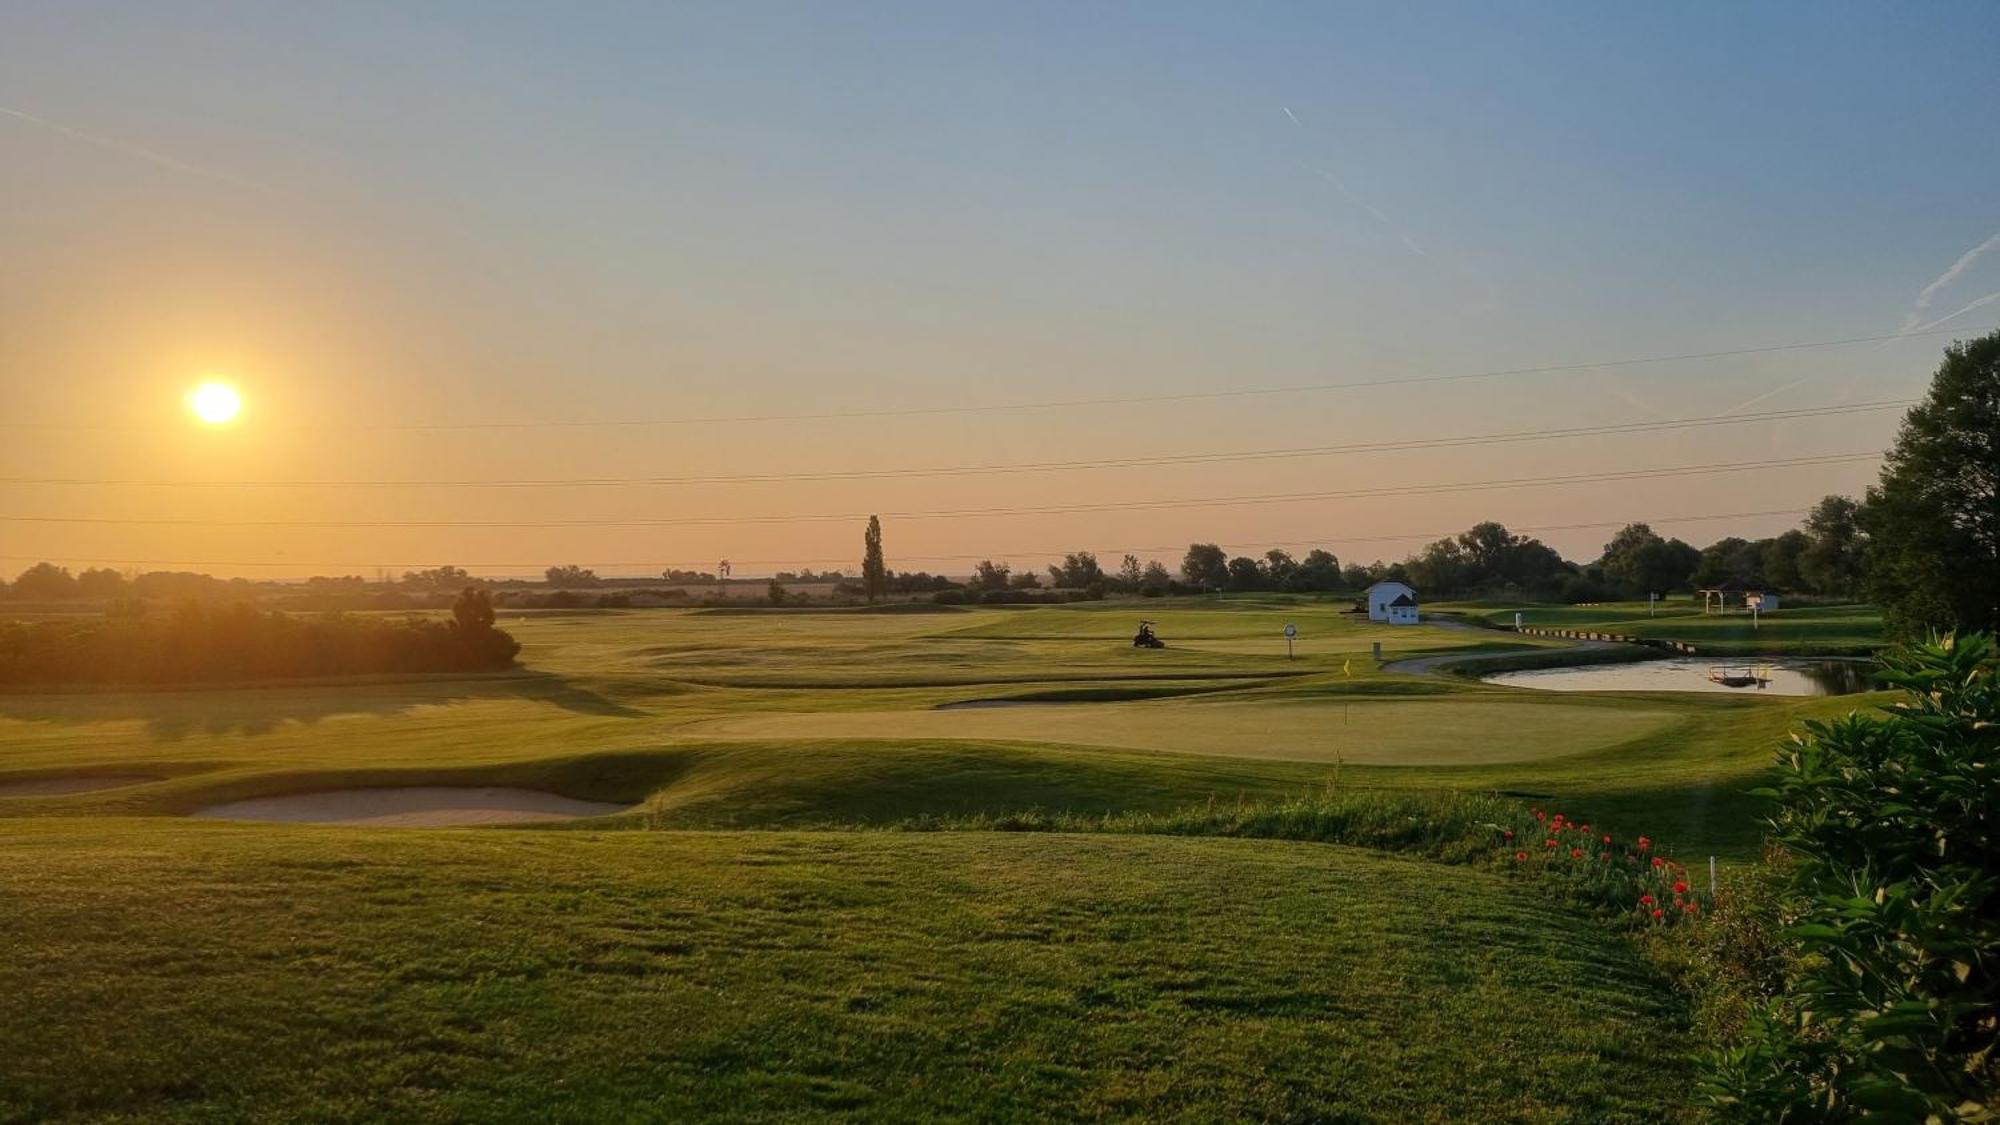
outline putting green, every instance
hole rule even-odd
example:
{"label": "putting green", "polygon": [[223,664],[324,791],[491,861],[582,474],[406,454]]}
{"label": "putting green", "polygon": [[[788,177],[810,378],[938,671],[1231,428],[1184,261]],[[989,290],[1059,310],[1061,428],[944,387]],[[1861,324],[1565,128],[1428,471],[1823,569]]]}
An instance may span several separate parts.
{"label": "putting green", "polygon": [[680,731],[685,736],[710,739],[777,740],[848,739],[936,739],[1059,743],[1264,759],[1397,765],[1467,765],[1529,761],[1586,753],[1656,733],[1681,717],[1669,710],[1569,706],[1540,702],[1422,700],[1345,703],[1318,700],[1278,702],[1145,702],[1041,705],[935,710],[775,713],[734,716],[695,724]]}

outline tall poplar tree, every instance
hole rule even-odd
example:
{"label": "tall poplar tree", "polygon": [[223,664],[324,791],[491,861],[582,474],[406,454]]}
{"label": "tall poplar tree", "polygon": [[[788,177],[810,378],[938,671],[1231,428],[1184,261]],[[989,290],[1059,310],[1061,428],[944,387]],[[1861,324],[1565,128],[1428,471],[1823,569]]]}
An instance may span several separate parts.
{"label": "tall poplar tree", "polygon": [[868,602],[875,602],[886,592],[887,572],[884,562],[879,518],[871,514],[864,536],[864,558],[862,562],[862,578]]}

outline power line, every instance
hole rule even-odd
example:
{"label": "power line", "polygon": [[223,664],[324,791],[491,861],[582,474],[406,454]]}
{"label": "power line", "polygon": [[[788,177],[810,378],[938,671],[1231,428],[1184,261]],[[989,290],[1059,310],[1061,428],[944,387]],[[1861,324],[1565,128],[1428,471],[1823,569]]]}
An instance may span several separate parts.
{"label": "power line", "polygon": [[948,519],[1288,503],[1332,499],[1417,495],[1701,475],[1756,469],[1830,465],[1879,459],[1878,451],[1538,477],[1310,492],[1083,503],[1079,504],[900,512],[621,519],[432,521],[428,520],[250,520],[0,515],[0,523],[147,526],[314,528],[509,528],[651,527],[766,525],[851,521],[872,515],[909,520]]}
{"label": "power line", "polygon": [[[79,564],[129,566],[145,565],[250,568],[322,568],[338,570],[365,570],[383,568],[423,569],[451,565],[489,569],[539,570],[553,564],[546,562],[322,562],[111,558],[65,556],[67,561]],[[1711,521],[1805,515],[1808,507],[1724,513],[1691,514],[1641,519],[1611,519],[1576,523],[1509,526],[1509,531],[1538,533],[1620,527],[1632,522],[1663,526]],[[1222,543],[1217,545],[1235,550],[1284,545],[1378,543],[1428,541],[1456,535],[1457,531],[1361,536],[1333,533],[1296,539]],[[1058,557],[1069,552],[1063,548],[932,555],[897,555],[896,562],[966,562],[995,559]],[[562,564],[592,567],[653,570],[711,565],[705,561],[583,561]],[[853,558],[735,559],[741,565],[757,566],[854,564]],[[1154,554],[1184,550],[1183,545],[1100,547],[1102,553]],[[0,555],[8,561],[40,561],[44,556]]]}
{"label": "power line", "polygon": [[[287,427],[299,430],[338,431],[460,431],[708,425],[912,417],[1030,411],[1258,397],[1575,372],[1850,346],[1939,335],[1964,335],[1964,328],[1937,329],[1707,351],[1458,373],[1189,392],[1097,397],[1012,403],[869,409],[846,411],[700,416],[684,418],[635,418],[412,423],[408,422],[359,423]],[[0,420],[0,429],[45,430],[126,430],[152,427],[110,423],[30,422]]]}
{"label": "power line", "polygon": [[926,478],[1075,471],[1308,458],[1361,453],[1479,446],[1850,415],[1905,407],[1917,400],[1899,399],[1771,411],[1484,434],[1305,447],[1057,461],[791,473],[678,476],[455,480],[169,480],[128,478],[0,477],[0,485],[216,488],[412,489],[505,488],[575,488],[773,483]]}

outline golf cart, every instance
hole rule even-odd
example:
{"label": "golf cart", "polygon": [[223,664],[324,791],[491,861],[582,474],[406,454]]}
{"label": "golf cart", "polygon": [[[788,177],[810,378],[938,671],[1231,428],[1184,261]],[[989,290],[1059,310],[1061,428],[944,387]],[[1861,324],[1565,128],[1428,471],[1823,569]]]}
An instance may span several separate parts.
{"label": "golf cart", "polygon": [[1163,649],[1167,646],[1159,639],[1154,630],[1154,622],[1143,620],[1138,624],[1138,630],[1133,639],[1133,646],[1154,649]]}

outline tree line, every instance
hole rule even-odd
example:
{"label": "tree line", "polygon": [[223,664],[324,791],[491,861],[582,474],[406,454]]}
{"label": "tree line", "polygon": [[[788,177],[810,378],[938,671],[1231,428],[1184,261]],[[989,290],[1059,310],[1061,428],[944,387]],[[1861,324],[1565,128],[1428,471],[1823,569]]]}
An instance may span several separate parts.
{"label": "tree line", "polygon": [[0,624],[0,685],[100,684],[169,684],[286,679],[374,674],[482,671],[512,666],[520,646],[511,635],[497,628],[491,597],[485,589],[467,588],[454,603],[450,620],[324,614],[306,617],[259,609],[250,603],[187,601],[160,615],[130,609],[97,617]]}

